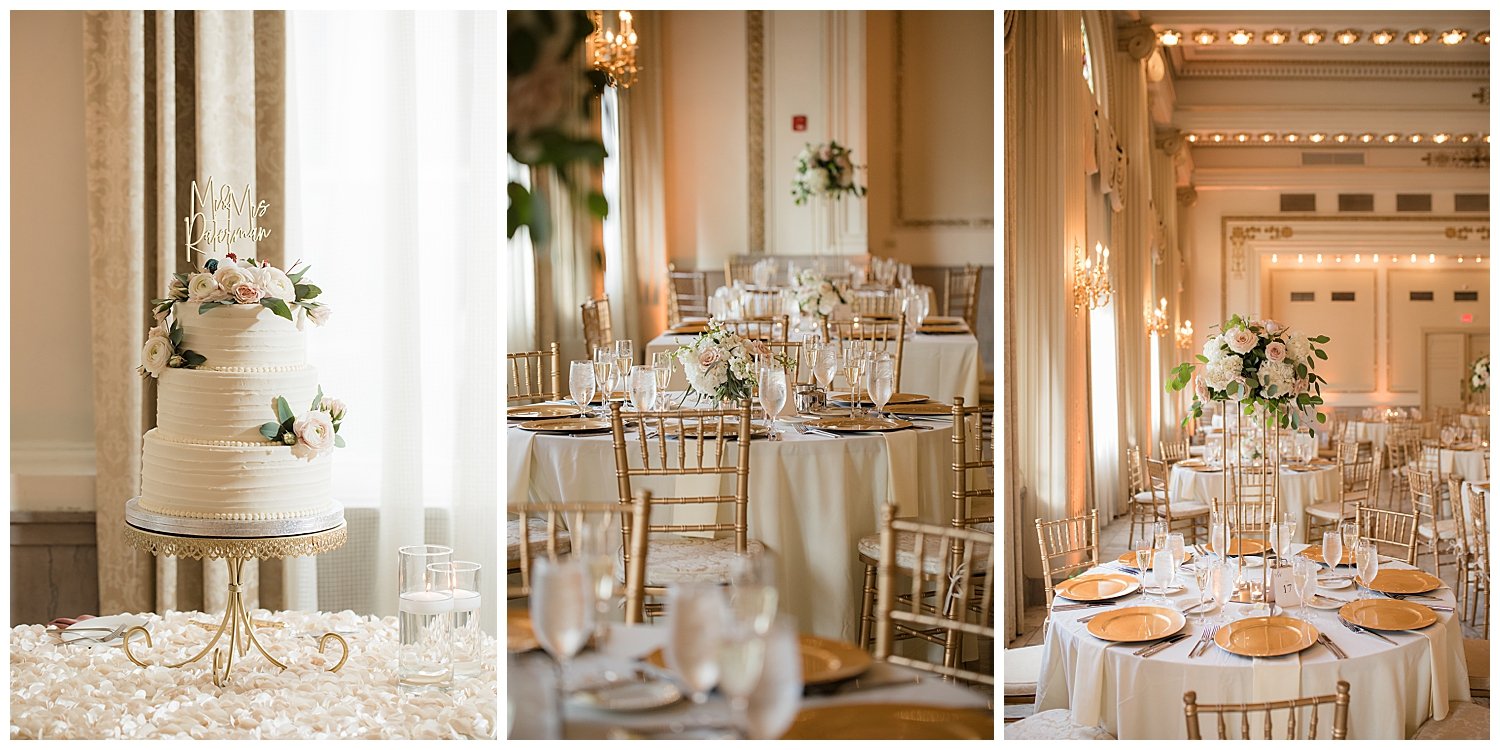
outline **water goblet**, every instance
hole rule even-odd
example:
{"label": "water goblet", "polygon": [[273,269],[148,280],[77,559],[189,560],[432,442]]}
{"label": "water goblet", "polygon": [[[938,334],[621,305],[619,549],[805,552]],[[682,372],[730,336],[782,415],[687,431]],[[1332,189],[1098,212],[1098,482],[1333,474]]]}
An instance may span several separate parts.
{"label": "water goblet", "polygon": [[1332,573],[1341,562],[1343,550],[1342,535],[1337,531],[1330,531],[1323,534],[1322,550],[1324,562]]}
{"label": "water goblet", "polygon": [[597,388],[597,381],[593,362],[588,360],[578,360],[570,362],[569,379],[570,396],[582,413],[587,414],[590,410],[591,403]]}
{"label": "water goblet", "polygon": [[1160,594],[1160,599],[1163,605],[1169,604],[1167,597],[1170,589],[1174,587],[1176,572],[1171,551],[1167,549],[1159,549],[1153,552],[1151,575],[1154,583]]}
{"label": "water goblet", "polygon": [[638,365],[631,368],[628,380],[629,394],[633,408],[639,412],[650,411],[657,398],[656,383],[656,373],[647,366]]}
{"label": "water goblet", "polygon": [[1310,621],[1306,609],[1316,592],[1317,587],[1318,565],[1313,561],[1306,558],[1296,558],[1293,563],[1292,571],[1294,584],[1299,598],[1299,613],[1304,621]]}
{"label": "water goblet", "polygon": [[722,586],[716,583],[687,582],[672,585],[668,590],[668,641],[666,649],[666,662],[687,688],[693,703],[702,705],[720,678],[718,657],[719,645],[725,631],[726,607]]}
{"label": "water goblet", "polygon": [[779,364],[774,363],[761,369],[757,374],[760,402],[770,423],[770,429],[774,432],[776,428],[776,419],[785,405],[787,394],[787,373]]}
{"label": "water goblet", "polygon": [[533,572],[530,612],[537,641],[542,647],[559,664],[560,682],[566,685],[568,680],[568,669],[572,659],[582,649],[594,627],[594,603],[587,568],[583,560],[573,557],[553,561],[544,557],[536,560]]}
{"label": "water goblet", "polygon": [[1172,585],[1176,586],[1178,569],[1185,561],[1186,552],[1184,535],[1179,532],[1168,533],[1165,548],[1171,555],[1172,563]]}
{"label": "water goblet", "polygon": [[881,355],[880,359],[875,360],[867,377],[869,395],[875,406],[877,415],[884,411],[890,399],[894,394],[895,366],[894,359],[887,355]]}
{"label": "water goblet", "polygon": [[1373,542],[1368,540],[1360,540],[1356,549],[1356,568],[1359,581],[1362,585],[1360,599],[1379,598],[1370,587],[1379,572],[1380,564],[1377,545]]}
{"label": "water goblet", "polygon": [[776,555],[765,548],[752,548],[745,553],[733,556],[729,562],[729,607],[733,619],[749,623],[756,634],[765,635],[776,619],[779,597],[776,572]]}
{"label": "water goblet", "polygon": [[1237,589],[1237,570],[1227,557],[1217,561],[1213,581],[1214,597],[1220,608],[1219,622],[1223,623],[1229,620],[1228,604],[1234,599]]}

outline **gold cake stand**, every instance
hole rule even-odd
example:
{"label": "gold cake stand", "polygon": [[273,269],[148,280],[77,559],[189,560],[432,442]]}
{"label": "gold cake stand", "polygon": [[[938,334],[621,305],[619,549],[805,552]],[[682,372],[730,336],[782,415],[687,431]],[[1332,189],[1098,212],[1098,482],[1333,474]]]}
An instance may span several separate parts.
{"label": "gold cake stand", "polygon": [[[128,524],[124,525],[126,539],[133,547],[153,555],[195,559],[225,559],[228,567],[228,598],[223,619],[212,639],[202,650],[187,660],[166,667],[179,668],[198,661],[212,651],[212,678],[216,687],[226,686],[237,655],[247,657],[252,647],[283,671],[287,665],[271,655],[255,636],[253,622],[243,600],[242,570],[246,561],[319,555],[341,547],[347,539],[347,524],[341,521],[337,527],[323,531],[292,536],[249,538],[216,538],[175,535],[146,530]],[[136,633],[144,634],[147,648],[153,647],[149,631],[139,625],[125,632],[122,646],[128,659],[140,667],[150,667],[131,651],[131,640]],[[343,655],[329,671],[337,672],[349,658],[348,642],[336,633],[328,632],[319,637],[318,652],[323,653],[329,640],[337,641],[343,649]],[[226,634],[229,640],[227,650],[214,648]]]}

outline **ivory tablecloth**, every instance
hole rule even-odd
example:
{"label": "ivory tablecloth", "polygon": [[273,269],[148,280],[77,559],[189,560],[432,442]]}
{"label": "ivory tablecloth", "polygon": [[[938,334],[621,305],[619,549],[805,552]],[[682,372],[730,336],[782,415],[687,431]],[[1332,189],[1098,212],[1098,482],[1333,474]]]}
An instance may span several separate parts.
{"label": "ivory tablecloth", "polygon": [[[1337,611],[1311,610],[1311,622],[1349,655],[1348,660],[1337,660],[1325,646],[1315,645],[1299,654],[1267,659],[1241,657],[1212,646],[1206,655],[1189,660],[1188,655],[1202,630],[1194,615],[1188,618],[1188,638],[1147,659],[1132,655],[1136,647],[1125,644],[1112,645],[1089,634],[1079,619],[1105,610],[1096,608],[1053,613],[1047,625],[1036,710],[1070,708],[1080,725],[1100,725],[1121,739],[1186,739],[1182,694],[1196,690],[1199,703],[1230,703],[1276,700],[1333,693],[1339,678],[1351,682],[1349,739],[1402,739],[1410,737],[1430,715],[1446,716],[1448,701],[1469,701],[1468,674],[1465,664],[1460,623],[1452,612],[1437,612],[1438,622],[1422,631],[1387,633],[1396,643],[1395,647],[1369,635],[1352,633],[1338,623]],[[1185,591],[1170,598],[1181,609],[1198,600],[1197,586],[1189,579]],[[1319,590],[1328,595],[1352,600],[1352,589]],[[1444,588],[1437,592],[1445,605],[1454,605],[1453,590]],[[1141,605],[1141,594],[1127,596],[1120,606]],[[1319,724],[1331,726],[1331,707],[1324,707]],[[1247,605],[1231,604],[1230,616],[1236,619]],[[1277,737],[1284,732],[1285,712],[1278,714]],[[1382,567],[1410,568],[1403,563],[1382,561]],[[1205,732],[1210,732],[1211,718],[1204,718]]]}
{"label": "ivory tablecloth", "polygon": [[1441,449],[1440,454],[1440,470],[1444,478],[1451,474],[1456,473],[1466,481],[1475,482],[1485,482],[1488,478],[1484,470],[1484,461],[1485,451],[1481,449],[1467,450],[1457,450]]}
{"label": "ivory tablecloth", "polygon": [[[1303,510],[1307,505],[1336,500],[1339,496],[1340,474],[1336,466],[1301,472],[1283,468],[1280,474],[1281,505],[1284,512],[1296,514],[1300,524]],[[1193,502],[1209,503],[1211,498],[1223,498],[1223,471],[1200,471],[1174,464],[1171,470],[1169,489],[1172,503]]]}
{"label": "ivory tablecloth", "polygon": [[[904,342],[901,387],[902,392],[924,394],[935,400],[950,403],[955,395],[963,396],[967,405],[978,404],[980,364],[978,340],[973,334],[951,335],[914,334]],[[656,352],[670,350],[691,342],[696,336],[663,334],[647,343],[647,358]],[[675,369],[670,389],[682,390],[688,387],[680,365]],[[841,388],[842,376],[835,376],[835,388]],[[799,340],[801,334],[793,334],[791,340]]]}
{"label": "ivory tablecloth", "polygon": [[[209,671],[212,654],[186,668],[137,667],[118,646],[62,645],[40,625],[19,625],[11,630],[11,739],[408,739],[494,738],[497,724],[496,639],[485,636],[485,670],[478,676],[457,679],[453,690],[399,694],[396,683],[398,634],[396,618],[362,617],[353,613],[255,611],[254,619],[285,622],[284,629],[257,629],[257,640],[290,667],[283,673],[257,652],[235,662],[228,687],[214,688]],[[148,613],[154,648],[137,635],[131,650],[149,664],[174,663],[187,659],[209,642],[214,632],[191,624],[190,620],[218,622],[223,615],[198,612],[170,612],[164,617]],[[318,655],[316,635],[336,631],[349,641],[350,658],[337,674],[326,671],[340,656],[338,644],[330,643],[326,655]]]}
{"label": "ivory tablecloth", "polygon": [[[857,635],[864,569],[857,559],[856,544],[861,537],[878,532],[878,509],[886,501],[897,502],[905,513],[936,521],[951,518],[951,424],[936,421],[921,423],[933,429],[914,431],[889,441],[880,435],[865,434],[834,438],[798,434],[782,423],[782,441],[755,440],[752,445],[748,508],[749,534],[777,552],[783,611],[793,614],[801,631],[852,641]],[[508,431],[509,505],[538,502],[611,502],[618,499],[614,455],[610,435],[579,437],[540,435],[512,427]],[[669,476],[633,479],[633,485],[664,496],[683,495]],[[729,508],[722,508],[720,520],[730,520]],[[630,452],[639,457],[639,447],[631,440]],[[892,455],[891,444],[906,455]]]}

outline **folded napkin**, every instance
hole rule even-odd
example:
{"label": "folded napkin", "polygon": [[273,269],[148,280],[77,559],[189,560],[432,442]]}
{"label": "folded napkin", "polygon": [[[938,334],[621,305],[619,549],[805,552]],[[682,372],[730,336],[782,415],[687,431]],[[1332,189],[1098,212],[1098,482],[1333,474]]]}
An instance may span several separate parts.
{"label": "folded napkin", "polygon": [[917,472],[911,469],[918,464],[919,453],[919,430],[908,429],[891,432],[881,433],[886,443],[887,477],[888,494],[886,501],[897,505],[898,516],[915,516],[920,514],[919,484]]}
{"label": "folded napkin", "polygon": [[1282,700],[1290,700],[1300,697],[1301,653],[1278,657],[1255,658],[1252,667],[1252,687],[1251,702],[1266,702]]}
{"label": "folded napkin", "polygon": [[[1449,660],[1454,652],[1449,646],[1448,623],[1440,618],[1439,622],[1422,630],[1412,631],[1426,638],[1428,650],[1428,660],[1431,666],[1430,673],[1430,697],[1432,716],[1433,720],[1442,720],[1447,716],[1450,698],[1448,689],[1450,664]],[[1463,652],[1461,647],[1458,652]]]}
{"label": "folded napkin", "polygon": [[537,434],[526,430],[514,429],[508,431],[507,505],[523,505],[529,502],[530,477],[533,443]]}

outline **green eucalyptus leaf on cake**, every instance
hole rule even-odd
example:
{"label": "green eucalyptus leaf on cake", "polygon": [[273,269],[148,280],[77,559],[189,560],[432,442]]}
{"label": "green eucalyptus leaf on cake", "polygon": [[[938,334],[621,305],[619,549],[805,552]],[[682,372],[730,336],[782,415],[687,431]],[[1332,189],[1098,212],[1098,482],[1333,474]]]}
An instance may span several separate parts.
{"label": "green eucalyptus leaf on cake", "polygon": [[169,329],[169,338],[174,347],[181,347],[183,336],[183,331],[181,325],[174,321]]}
{"label": "green eucalyptus leaf on cake", "polygon": [[322,290],[315,285],[311,284],[296,283],[295,286],[296,297],[298,301],[309,300],[313,299],[319,296]]}
{"label": "green eucalyptus leaf on cake", "polygon": [[335,446],[339,448],[345,447],[345,442],[342,436],[335,435]]}
{"label": "green eucalyptus leaf on cake", "polygon": [[283,424],[290,423],[294,418],[293,414],[285,397],[279,396],[273,401],[275,412],[278,418]]}
{"label": "green eucalyptus leaf on cake", "polygon": [[205,356],[191,350],[182,350],[180,354],[185,367],[195,367],[203,364],[207,361]]}
{"label": "green eucalyptus leaf on cake", "polygon": [[265,436],[268,440],[278,441],[281,431],[281,426],[276,422],[268,422],[261,425],[260,430],[261,434]]}
{"label": "green eucalyptus leaf on cake", "polygon": [[230,304],[234,304],[230,301],[223,301],[221,302],[205,302],[201,304],[198,311],[199,315],[203,315],[210,310],[218,308]]}
{"label": "green eucalyptus leaf on cake", "polygon": [[277,298],[264,298],[259,303],[277,315],[291,321],[295,322],[290,309],[284,300]]}
{"label": "green eucalyptus leaf on cake", "polygon": [[298,284],[310,268],[310,266],[300,269],[294,273],[289,273],[288,277],[294,284]]}
{"label": "green eucalyptus leaf on cake", "polygon": [[310,409],[312,411],[316,411],[320,410],[323,398],[323,390],[319,384],[317,393],[312,402]]}

